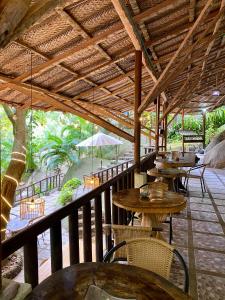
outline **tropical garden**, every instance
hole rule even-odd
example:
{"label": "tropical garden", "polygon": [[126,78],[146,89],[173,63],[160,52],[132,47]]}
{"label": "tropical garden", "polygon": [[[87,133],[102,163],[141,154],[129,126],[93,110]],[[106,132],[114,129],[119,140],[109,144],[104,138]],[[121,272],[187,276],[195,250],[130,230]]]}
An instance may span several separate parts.
{"label": "tropical garden", "polygon": [[[41,176],[45,176],[49,172],[61,172],[66,165],[68,170],[70,167],[79,166],[80,161],[87,156],[99,157],[100,153],[98,148],[90,149],[86,149],[75,147],[79,142],[89,137],[98,132],[100,128],[81,118],[70,114],[65,114],[61,112],[47,112],[30,110],[23,111],[4,106],[0,106],[1,137],[1,175],[7,174],[9,178],[13,174],[18,184],[21,181],[25,183],[36,181],[34,173],[38,170],[42,172]],[[206,114],[206,143],[209,143],[213,136],[224,129],[225,119],[225,111],[223,107]],[[178,115],[171,124],[168,129],[168,139],[170,147],[174,145],[180,145],[182,137],[179,131],[182,126],[181,116]],[[66,178],[69,183],[65,182],[59,197],[59,202],[63,204],[71,200],[72,190],[82,183],[80,180],[71,176]],[[198,133],[202,132],[202,115],[194,116],[186,115],[184,121],[184,128]],[[11,195],[7,194],[8,189],[4,191],[4,186],[10,183],[5,175],[2,181],[2,192],[7,199],[11,199],[10,203],[12,203],[17,184],[10,182],[11,186]],[[154,128],[156,114],[145,112],[141,121],[146,128]],[[101,151],[102,157],[106,159],[115,159],[115,149],[112,145]],[[4,212],[7,217],[9,214],[9,209]],[[168,121],[173,117],[170,114]],[[15,169],[19,170],[15,175]],[[90,169],[86,172],[94,171]],[[101,131],[107,132],[101,128]],[[132,148],[129,144],[127,147]],[[122,129],[128,130],[126,127]]]}

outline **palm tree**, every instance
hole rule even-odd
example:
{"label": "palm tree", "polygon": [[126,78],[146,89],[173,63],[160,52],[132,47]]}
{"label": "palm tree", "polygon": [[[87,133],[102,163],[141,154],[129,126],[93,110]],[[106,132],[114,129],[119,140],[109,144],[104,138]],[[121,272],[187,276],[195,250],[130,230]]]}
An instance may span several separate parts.
{"label": "palm tree", "polygon": [[62,165],[66,163],[70,166],[74,163],[78,162],[78,158],[76,150],[76,144],[79,143],[77,130],[73,127],[70,125],[63,128],[59,136],[54,135],[50,134],[48,136],[48,145],[42,148],[41,159],[41,161],[45,163],[47,167],[47,169],[60,169]]}

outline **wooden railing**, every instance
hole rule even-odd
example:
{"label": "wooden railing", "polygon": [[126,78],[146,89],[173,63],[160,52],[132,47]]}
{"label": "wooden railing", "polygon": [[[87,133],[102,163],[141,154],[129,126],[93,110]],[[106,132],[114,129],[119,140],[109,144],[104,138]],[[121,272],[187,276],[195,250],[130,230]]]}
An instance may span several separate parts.
{"label": "wooden railing", "polygon": [[[114,165],[108,168],[103,169],[97,172],[91,174],[93,175],[99,178],[100,178],[100,182],[103,183],[111,179],[119,174],[124,171],[128,169],[134,162],[134,160],[133,159],[123,162],[116,165]],[[153,152],[153,149],[151,152],[145,153],[146,154],[142,156],[141,159],[143,159],[147,156],[146,155]]]}
{"label": "wooden railing", "polygon": [[[78,210],[82,208],[83,226],[82,236],[83,242],[83,252],[84,262],[89,262],[93,260],[92,249],[91,211],[91,204],[94,199],[95,224],[95,245],[96,261],[102,261],[103,257],[103,216],[106,224],[127,224],[129,213],[122,209],[112,205],[112,193],[124,189],[134,187],[134,174],[135,166],[133,165],[124,171],[95,189],[40,220],[14,236],[6,240],[2,244],[2,260],[4,259],[22,247],[24,250],[24,266],[25,282],[30,283],[34,288],[38,283],[38,247],[37,240],[38,236],[50,228],[51,264],[51,273],[55,272],[63,267],[62,234],[61,220],[68,217],[70,264],[75,264],[80,262],[79,238]],[[145,157],[141,163],[141,172],[154,167],[155,154],[153,153]],[[111,247],[111,236],[106,235],[106,247],[109,251]],[[104,200],[104,211],[102,210]]]}
{"label": "wooden railing", "polygon": [[133,164],[133,159],[113,166],[99,171],[92,174],[95,176],[99,178],[100,178],[100,182],[103,183],[111,179],[127,169]]}
{"label": "wooden railing", "polygon": [[47,177],[37,182],[33,183],[28,186],[24,187],[21,188],[16,190],[15,199],[15,206],[18,205],[21,200],[27,198],[44,193],[45,193],[59,187],[61,187],[63,174],[61,173],[57,174],[55,174]]}

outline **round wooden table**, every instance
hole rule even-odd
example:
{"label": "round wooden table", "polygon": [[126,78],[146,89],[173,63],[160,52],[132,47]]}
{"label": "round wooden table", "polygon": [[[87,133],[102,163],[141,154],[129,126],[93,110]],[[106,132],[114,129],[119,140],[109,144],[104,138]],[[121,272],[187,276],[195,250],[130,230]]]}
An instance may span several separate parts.
{"label": "round wooden table", "polygon": [[148,170],[147,173],[150,176],[160,178],[161,181],[167,183],[169,187],[169,190],[173,191],[177,190],[176,189],[174,185],[174,180],[179,177],[184,176],[186,176],[186,172],[183,170],[174,168],[170,168],[160,169],[155,168]]}
{"label": "round wooden table", "polygon": [[140,193],[140,189],[136,188],[131,189],[123,190],[113,194],[113,203],[117,206],[126,210],[136,212],[140,212],[143,214],[142,221],[142,226],[147,226],[158,227],[159,223],[163,221],[165,216],[173,213],[177,213],[183,210],[186,206],[186,201],[183,195],[173,192],[169,191],[165,191],[157,189],[151,189],[149,197],[141,197]]}
{"label": "round wooden table", "polygon": [[109,294],[115,297],[144,300],[151,299],[157,300],[190,299],[190,297],[184,293],[170,282],[154,273],[138,267],[120,264],[92,263],[86,263],[70,266],[55,273],[46,279],[32,291],[32,293],[25,300],[80,300],[84,300],[89,287],[94,285],[102,289]]}
{"label": "round wooden table", "polygon": [[155,162],[156,168],[172,168],[189,167],[193,167],[195,165],[195,161],[194,157],[192,160],[190,157],[181,157],[179,160],[179,161],[173,159],[163,158],[159,158],[155,159],[154,164]]}

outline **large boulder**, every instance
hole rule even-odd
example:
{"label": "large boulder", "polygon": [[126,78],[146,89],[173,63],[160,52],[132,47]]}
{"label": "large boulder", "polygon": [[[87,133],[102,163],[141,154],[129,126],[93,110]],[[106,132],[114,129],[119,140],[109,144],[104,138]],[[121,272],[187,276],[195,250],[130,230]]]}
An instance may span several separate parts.
{"label": "large boulder", "polygon": [[225,130],[223,131],[214,137],[207,147],[206,146],[205,152],[207,152],[211,150],[211,149],[222,141],[225,140]]}
{"label": "large boulder", "polygon": [[221,141],[221,142],[216,144],[213,148],[208,151],[207,152],[204,157],[204,163],[209,164],[209,167],[218,168],[225,168],[225,140]]}

